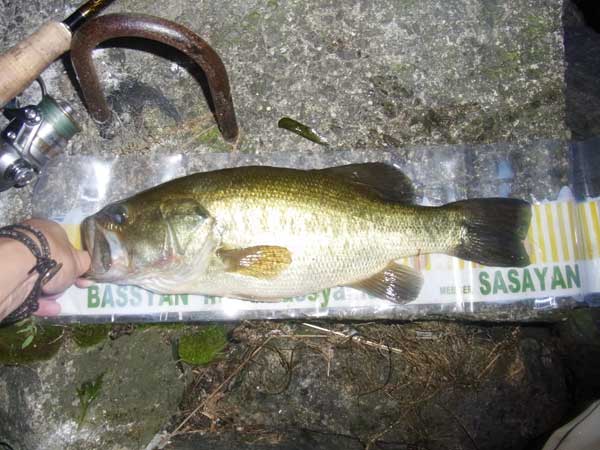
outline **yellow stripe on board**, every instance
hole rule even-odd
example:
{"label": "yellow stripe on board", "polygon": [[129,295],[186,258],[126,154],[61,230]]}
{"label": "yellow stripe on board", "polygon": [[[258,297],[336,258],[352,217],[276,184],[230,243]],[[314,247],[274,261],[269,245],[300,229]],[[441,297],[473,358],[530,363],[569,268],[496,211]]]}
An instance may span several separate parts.
{"label": "yellow stripe on board", "polygon": [[430,269],[431,271],[431,256],[432,255],[429,254],[425,255],[425,270],[429,271]]}
{"label": "yellow stripe on board", "polygon": [[552,262],[557,263],[559,260],[557,244],[556,229],[550,203],[543,205],[546,214],[546,223],[549,239],[552,258]]}
{"label": "yellow stripe on board", "polygon": [[534,225],[535,224],[531,223],[526,237],[526,243],[528,244],[528,248],[527,248],[529,255],[531,264],[535,264],[537,262],[536,249],[536,244],[534,236]]}
{"label": "yellow stripe on board", "polygon": [[64,228],[70,242],[76,249],[81,250],[82,248],[81,240],[80,225],[78,224],[60,224]]}
{"label": "yellow stripe on board", "polygon": [[[567,261],[571,260],[570,255],[568,241],[569,237],[567,235],[565,225],[565,220],[568,220],[568,214],[566,209],[564,203],[557,203],[557,219],[560,237],[561,246],[563,255],[563,260]],[[577,242],[573,241],[572,245],[575,246]]]}
{"label": "yellow stripe on board", "polygon": [[459,259],[459,268],[460,270],[464,270],[465,268],[465,260],[461,259]]}
{"label": "yellow stripe on board", "polygon": [[582,204],[578,205],[578,209],[579,217],[580,218],[579,222],[582,226],[583,241],[584,247],[584,255],[585,259],[592,259],[592,247],[590,229],[588,225],[587,215],[586,210],[587,203]]}
{"label": "yellow stripe on board", "polygon": [[592,224],[595,238],[592,242],[592,248],[591,246],[592,253],[592,257],[598,257],[598,237],[600,237],[600,226],[598,214],[598,207],[596,201],[590,201],[590,211],[592,218]]}
{"label": "yellow stripe on board", "polygon": [[569,222],[571,233],[571,242],[573,243],[574,251],[574,260],[581,260],[583,253],[581,247],[582,243],[579,237],[579,233],[577,231],[577,226],[578,222],[577,218],[575,214],[575,208],[573,202],[568,202],[567,207],[569,214]]}
{"label": "yellow stripe on board", "polygon": [[538,244],[540,252],[540,262],[543,263],[549,262],[547,260],[546,248],[545,241],[543,233],[543,226],[541,216],[541,210],[540,212],[541,205],[535,205],[534,208],[536,223],[536,227],[538,235]]}

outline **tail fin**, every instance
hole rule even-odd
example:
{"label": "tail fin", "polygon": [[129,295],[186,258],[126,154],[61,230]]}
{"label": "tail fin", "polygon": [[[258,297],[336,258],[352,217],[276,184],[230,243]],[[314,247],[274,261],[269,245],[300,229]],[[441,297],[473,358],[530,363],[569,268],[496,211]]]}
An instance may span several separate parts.
{"label": "tail fin", "polygon": [[522,242],[528,231],[531,219],[531,205],[523,200],[504,198],[487,198],[460,201],[446,205],[444,207],[459,210],[464,221],[463,227],[466,231],[463,236],[461,244],[457,246],[451,254],[458,257],[485,265],[501,267],[523,267],[530,264],[529,256]]}

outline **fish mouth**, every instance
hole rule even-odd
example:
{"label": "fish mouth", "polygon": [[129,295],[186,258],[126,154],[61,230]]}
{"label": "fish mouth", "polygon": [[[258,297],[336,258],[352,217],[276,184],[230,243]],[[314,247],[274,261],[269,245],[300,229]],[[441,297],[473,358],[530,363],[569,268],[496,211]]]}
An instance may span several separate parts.
{"label": "fish mouth", "polygon": [[105,229],[93,216],[85,219],[82,225],[83,248],[89,253],[91,260],[90,269],[86,272],[85,277],[91,280],[105,282],[118,281],[126,276],[129,271],[129,259],[126,251],[118,235],[113,231]]}

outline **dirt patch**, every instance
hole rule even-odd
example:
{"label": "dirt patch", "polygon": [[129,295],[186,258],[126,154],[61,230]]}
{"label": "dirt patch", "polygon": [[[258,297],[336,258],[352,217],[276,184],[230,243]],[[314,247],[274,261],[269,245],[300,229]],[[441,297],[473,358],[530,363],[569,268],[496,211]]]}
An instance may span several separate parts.
{"label": "dirt patch", "polygon": [[519,449],[557,424],[566,410],[567,396],[561,362],[557,355],[552,337],[547,329],[536,327],[486,326],[466,325],[449,322],[426,322],[409,324],[377,324],[365,323],[349,325],[316,324],[316,328],[302,324],[252,323],[235,328],[232,333],[233,343],[226,358],[214,366],[196,370],[182,405],[182,414],[174,420],[172,429],[180,436],[209,435],[232,432],[250,442],[260,442],[274,447],[287,439],[286,430],[291,429],[344,437],[359,442],[364,448],[465,449]]}

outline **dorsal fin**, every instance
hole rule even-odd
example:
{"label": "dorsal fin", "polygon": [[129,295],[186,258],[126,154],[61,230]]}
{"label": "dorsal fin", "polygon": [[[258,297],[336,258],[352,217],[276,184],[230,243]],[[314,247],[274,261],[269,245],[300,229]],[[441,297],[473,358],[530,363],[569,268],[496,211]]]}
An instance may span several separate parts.
{"label": "dorsal fin", "polygon": [[334,176],[343,178],[351,183],[369,188],[384,200],[403,203],[415,203],[415,194],[413,184],[409,178],[401,171],[395,167],[385,163],[377,162],[367,163],[353,164],[322,169],[320,171]]}

